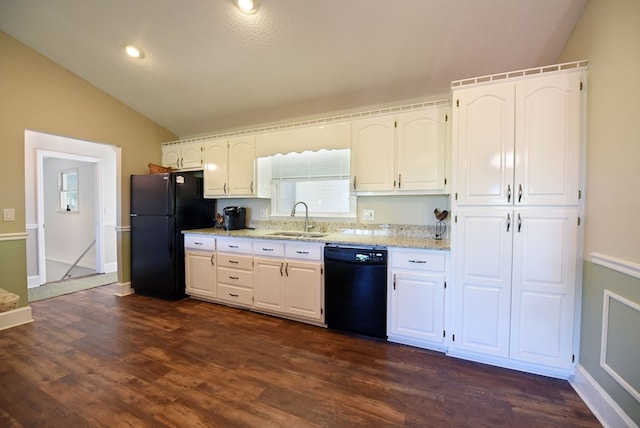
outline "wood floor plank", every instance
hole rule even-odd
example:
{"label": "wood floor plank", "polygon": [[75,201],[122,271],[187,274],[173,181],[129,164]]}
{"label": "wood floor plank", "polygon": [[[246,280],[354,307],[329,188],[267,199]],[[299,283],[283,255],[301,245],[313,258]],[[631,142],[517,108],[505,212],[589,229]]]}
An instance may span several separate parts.
{"label": "wood floor plank", "polygon": [[567,382],[447,357],[440,353],[341,333],[235,308],[188,299],[172,302],[136,295],[119,298],[106,286],[31,304],[36,322],[0,332],[0,427],[114,427],[362,427],[559,426],[595,427],[601,426]]}

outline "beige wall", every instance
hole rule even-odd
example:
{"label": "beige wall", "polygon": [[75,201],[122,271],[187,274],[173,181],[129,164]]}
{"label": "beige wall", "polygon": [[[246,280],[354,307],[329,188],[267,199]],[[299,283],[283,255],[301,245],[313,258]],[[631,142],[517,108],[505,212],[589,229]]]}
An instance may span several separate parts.
{"label": "beige wall", "polygon": [[565,48],[559,62],[585,59],[589,60],[587,129],[587,168],[585,246],[585,258],[589,258],[590,253],[597,252],[640,264],[640,132],[640,0],[591,0]]}
{"label": "beige wall", "polygon": [[[3,222],[0,216],[0,237],[10,234],[25,233],[24,134],[27,129],[89,141],[114,145],[122,147],[121,182],[121,210],[122,226],[129,226],[129,175],[135,173],[145,173],[149,162],[160,163],[160,142],[178,139],[176,135],[161,127],[95,87],[7,35],[0,31],[0,56],[2,63],[0,67],[0,142],[3,162],[0,172],[0,208],[15,208],[16,222]],[[0,239],[0,260],[11,250],[12,264],[1,263],[3,281],[0,286],[21,296],[21,307],[27,304],[26,269],[26,252],[25,244]],[[22,248],[15,256],[16,246]]]}
{"label": "beige wall", "polygon": [[[640,19],[640,0],[590,0],[562,54],[560,62],[582,59],[589,60],[587,123],[587,171],[585,240],[581,311],[579,367],[586,372],[632,421],[640,425],[640,403],[602,367],[600,362],[605,289],[640,305],[640,279],[590,262],[590,254],[595,252],[635,263],[640,263],[640,138]],[[609,308],[607,320],[622,313],[627,314],[626,322],[609,327],[607,335],[615,337],[619,346],[607,346],[607,361],[615,361],[619,376],[638,389],[637,365],[638,357],[637,352],[629,350],[629,346],[637,348],[639,324],[629,307],[618,305]],[[605,408],[595,400],[600,409]]]}

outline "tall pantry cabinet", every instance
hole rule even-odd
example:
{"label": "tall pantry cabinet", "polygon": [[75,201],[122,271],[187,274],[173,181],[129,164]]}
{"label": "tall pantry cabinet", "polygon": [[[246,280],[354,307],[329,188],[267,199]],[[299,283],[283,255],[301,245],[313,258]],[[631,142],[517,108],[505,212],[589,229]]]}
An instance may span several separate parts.
{"label": "tall pantry cabinet", "polygon": [[494,82],[492,77],[466,80],[452,90],[453,150],[452,246],[455,278],[454,325],[450,354],[509,367],[563,377],[573,373],[577,281],[579,277],[581,228],[584,133],[584,116],[586,96],[586,64],[567,69],[534,69]]}

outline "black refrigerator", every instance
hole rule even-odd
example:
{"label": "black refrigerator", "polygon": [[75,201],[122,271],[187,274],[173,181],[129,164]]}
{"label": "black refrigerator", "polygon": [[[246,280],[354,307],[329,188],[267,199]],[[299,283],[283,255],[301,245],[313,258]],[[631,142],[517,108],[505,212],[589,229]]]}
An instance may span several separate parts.
{"label": "black refrigerator", "polygon": [[215,199],[203,199],[203,182],[201,170],[191,172],[176,172],[160,174],[131,175],[131,285],[136,293],[172,300],[176,300],[185,297],[184,239],[181,230],[210,227],[215,226]]}

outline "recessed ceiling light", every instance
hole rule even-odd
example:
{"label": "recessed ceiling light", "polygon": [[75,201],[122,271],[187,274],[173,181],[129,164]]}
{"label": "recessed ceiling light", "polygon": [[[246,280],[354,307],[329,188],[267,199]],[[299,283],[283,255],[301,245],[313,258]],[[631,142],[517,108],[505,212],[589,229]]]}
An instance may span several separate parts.
{"label": "recessed ceiling light", "polygon": [[128,55],[133,58],[140,59],[144,57],[144,54],[142,50],[132,45],[127,44],[126,46],[125,44],[125,50]]}
{"label": "recessed ceiling light", "polygon": [[255,14],[258,8],[258,0],[234,0],[234,2],[239,9],[243,12],[249,14]]}

